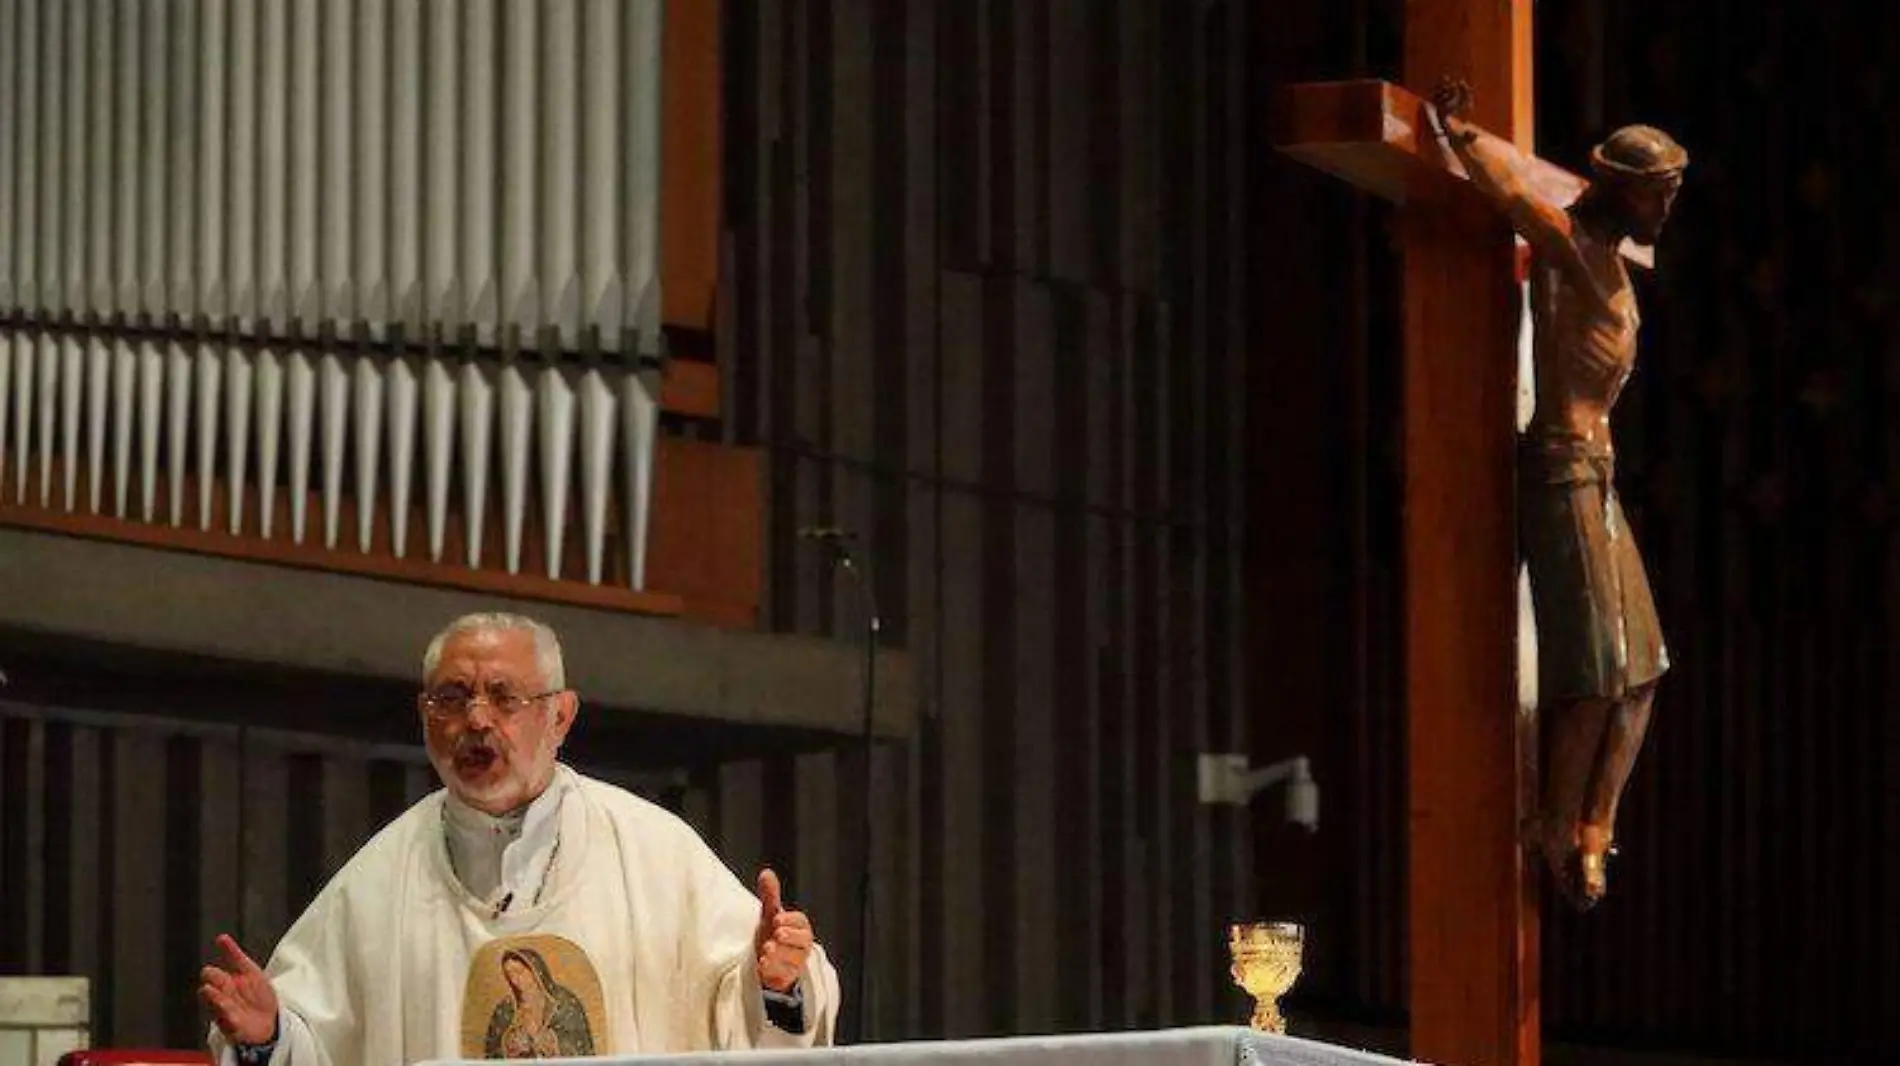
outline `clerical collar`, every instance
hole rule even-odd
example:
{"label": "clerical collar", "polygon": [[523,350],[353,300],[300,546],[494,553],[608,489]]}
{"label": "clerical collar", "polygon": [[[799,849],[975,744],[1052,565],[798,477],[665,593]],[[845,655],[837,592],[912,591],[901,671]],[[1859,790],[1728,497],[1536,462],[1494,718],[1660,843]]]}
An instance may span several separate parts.
{"label": "clerical collar", "polygon": [[530,813],[547,804],[559,785],[559,779],[557,774],[555,779],[542,793],[529,803],[498,815],[488,813],[471,806],[452,792],[446,793],[445,814],[452,828],[475,837],[485,835],[503,837],[510,841],[520,836]]}
{"label": "clerical collar", "polygon": [[569,784],[558,768],[548,787],[526,806],[500,815],[491,815],[471,807],[449,792],[444,798],[443,819],[447,849],[453,873],[471,893],[491,904],[496,915],[541,896],[559,849],[559,808]]}

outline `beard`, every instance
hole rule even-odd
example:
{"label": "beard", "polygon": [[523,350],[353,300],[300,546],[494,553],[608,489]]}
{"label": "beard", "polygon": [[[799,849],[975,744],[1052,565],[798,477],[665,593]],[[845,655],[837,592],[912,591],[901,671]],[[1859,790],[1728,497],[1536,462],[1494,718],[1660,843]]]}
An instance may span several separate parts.
{"label": "beard", "polygon": [[496,816],[527,804],[544,787],[552,772],[555,750],[551,728],[538,731],[532,746],[517,746],[498,731],[464,732],[447,753],[430,750],[430,758],[440,778],[451,793],[470,806]]}

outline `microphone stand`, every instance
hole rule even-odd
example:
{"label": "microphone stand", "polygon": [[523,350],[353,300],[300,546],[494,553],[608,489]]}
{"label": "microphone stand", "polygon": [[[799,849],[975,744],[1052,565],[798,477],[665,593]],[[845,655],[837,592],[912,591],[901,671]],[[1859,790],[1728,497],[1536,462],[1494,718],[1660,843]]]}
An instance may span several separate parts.
{"label": "microphone stand", "polygon": [[860,565],[852,552],[850,534],[833,530],[815,530],[808,532],[827,546],[837,564],[859,589],[865,616],[861,701],[862,714],[860,744],[862,761],[860,794],[863,802],[859,887],[859,970],[858,974],[859,1042],[866,1042],[871,1029],[872,891],[872,849],[874,830],[872,791],[877,644],[883,626],[868,568]]}

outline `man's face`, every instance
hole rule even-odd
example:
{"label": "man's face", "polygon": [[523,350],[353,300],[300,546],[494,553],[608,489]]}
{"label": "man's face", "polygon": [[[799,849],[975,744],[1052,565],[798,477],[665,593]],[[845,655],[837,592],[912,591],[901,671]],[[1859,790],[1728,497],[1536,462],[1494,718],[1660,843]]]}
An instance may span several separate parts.
{"label": "man's face", "polygon": [[525,630],[462,632],[445,642],[435,674],[428,679],[420,710],[429,757],[445,786],[467,805],[491,814],[501,814],[529,803],[545,789],[553,773],[556,756],[577,712],[578,700],[572,692],[561,692],[515,706],[515,697],[542,696],[548,686],[536,663],[533,635]]}
{"label": "man's face", "polygon": [[1676,197],[1681,187],[1681,179],[1676,177],[1667,179],[1630,180],[1619,183],[1619,204],[1625,216],[1630,236],[1640,243],[1652,246],[1657,242],[1669,217]]}

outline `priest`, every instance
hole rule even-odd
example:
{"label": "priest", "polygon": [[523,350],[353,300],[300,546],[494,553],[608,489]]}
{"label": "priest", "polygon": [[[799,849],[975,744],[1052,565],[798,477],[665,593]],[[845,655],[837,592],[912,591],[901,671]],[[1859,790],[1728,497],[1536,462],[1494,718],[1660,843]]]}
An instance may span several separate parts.
{"label": "priest", "polygon": [[425,652],[418,710],[429,756],[444,786],[379,831],[321,891],[260,968],[229,935],[217,938],[223,964],[204,967],[199,994],[213,1015],[209,1049],[224,1066],[337,1066],[444,1059],[520,1058],[809,1046],[832,1043],[840,997],[838,978],[805,915],[784,903],[776,874],[764,869],[750,893],[686,822],[626,791],[580,774],[556,758],[579,710],[579,697],[566,688],[559,638],[539,621],[515,615],[483,614],[456,619]]}

